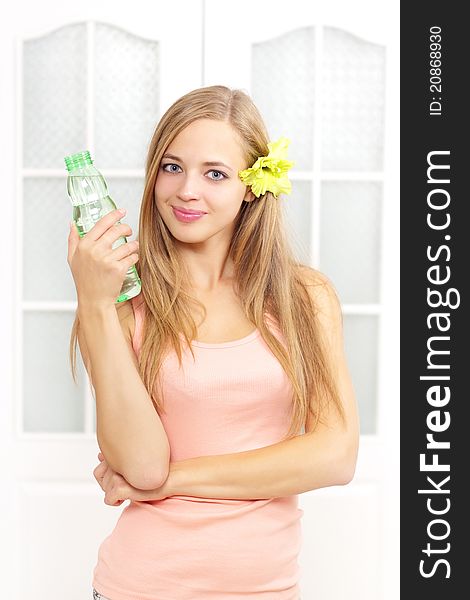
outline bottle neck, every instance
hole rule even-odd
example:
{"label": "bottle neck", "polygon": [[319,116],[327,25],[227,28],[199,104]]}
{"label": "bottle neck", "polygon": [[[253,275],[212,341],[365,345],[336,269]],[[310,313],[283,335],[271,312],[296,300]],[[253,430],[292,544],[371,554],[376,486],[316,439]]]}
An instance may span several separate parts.
{"label": "bottle neck", "polygon": [[101,176],[100,172],[91,164],[88,164],[83,166],[74,168],[68,172],[68,177],[79,176]]}

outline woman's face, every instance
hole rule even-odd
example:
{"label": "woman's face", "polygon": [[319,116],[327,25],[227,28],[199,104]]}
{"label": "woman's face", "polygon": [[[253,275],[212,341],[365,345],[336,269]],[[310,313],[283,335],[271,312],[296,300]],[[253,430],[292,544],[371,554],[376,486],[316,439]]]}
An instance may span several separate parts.
{"label": "woman's face", "polygon": [[[173,141],[168,147],[161,160],[154,190],[155,199],[158,211],[171,233],[177,240],[187,243],[202,243],[212,238],[229,241],[232,235],[234,221],[244,200],[251,201],[255,196],[239,178],[238,172],[247,167],[242,152],[237,133],[228,123],[209,119],[199,119],[186,127]],[[191,221],[180,221],[175,214],[173,207],[205,212],[202,217]]]}

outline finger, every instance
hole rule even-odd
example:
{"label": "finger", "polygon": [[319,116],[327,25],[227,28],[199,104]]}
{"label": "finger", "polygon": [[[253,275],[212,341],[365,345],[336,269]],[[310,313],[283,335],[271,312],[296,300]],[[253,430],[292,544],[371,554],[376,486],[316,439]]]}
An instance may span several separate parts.
{"label": "finger", "polygon": [[109,486],[106,491],[107,499],[108,503],[113,506],[116,506],[123,502],[125,498],[127,492],[122,486],[120,482],[120,478],[113,477],[110,481]]}
{"label": "finger", "polygon": [[108,228],[108,229],[101,237],[99,241],[100,243],[103,242],[106,248],[108,248],[111,252],[127,242],[126,238],[132,235],[133,231],[129,224],[123,222],[119,222]]}
{"label": "finger", "polygon": [[94,474],[94,476],[97,482],[103,490],[102,480],[103,476],[104,475],[102,475],[98,473],[96,474]]}
{"label": "finger", "polygon": [[107,462],[104,460],[103,459],[95,468],[93,472],[95,474],[102,476],[108,467]]}
{"label": "finger", "polygon": [[113,251],[111,257],[112,255],[113,260],[120,260],[128,257],[132,254],[138,252],[139,244],[135,239],[134,241],[128,242],[122,244]]}
{"label": "finger", "polygon": [[106,503],[112,506],[114,506],[116,502],[119,498],[119,491],[116,485],[108,485],[110,486],[106,488],[105,499]]}
{"label": "finger", "polygon": [[139,260],[139,255],[136,253],[132,253],[130,256],[125,259],[123,259],[120,261],[123,265],[123,267],[126,274],[127,272],[132,265],[136,264]]}
{"label": "finger", "polygon": [[111,226],[116,224],[126,213],[125,209],[116,209],[108,213],[98,220],[95,224],[89,231],[86,235],[87,239],[94,241],[98,240]]}
{"label": "finger", "polygon": [[104,479],[107,471],[107,467],[105,462],[103,462],[94,469],[93,473],[96,480],[99,484],[102,489],[104,489]]}
{"label": "finger", "polygon": [[120,496],[118,488],[114,486],[108,491],[106,495],[107,497],[107,502],[112,506],[116,506],[118,502],[120,502],[121,501],[119,497]]}
{"label": "finger", "polygon": [[124,277],[127,272],[131,266],[137,263],[139,259],[139,255],[135,252],[120,260],[119,263],[120,268],[122,268],[122,276]]}
{"label": "finger", "polygon": [[72,220],[70,223],[70,227],[68,239],[68,249],[67,260],[69,264],[70,264],[76,248],[80,239],[75,223]]}
{"label": "finger", "polygon": [[106,494],[104,500],[105,504],[109,505],[110,506],[120,506],[124,500],[119,499],[115,499],[115,495],[111,494]]}
{"label": "finger", "polygon": [[107,468],[104,474],[101,479],[101,484],[104,490],[108,490],[108,491],[112,488],[112,484],[114,473],[113,469]]}

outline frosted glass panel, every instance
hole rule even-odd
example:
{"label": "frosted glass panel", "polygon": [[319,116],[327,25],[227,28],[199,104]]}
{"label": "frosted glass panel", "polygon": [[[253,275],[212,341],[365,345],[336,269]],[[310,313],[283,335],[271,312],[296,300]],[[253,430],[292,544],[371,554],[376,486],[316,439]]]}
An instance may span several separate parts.
{"label": "frosted glass panel", "polygon": [[252,51],[252,83],[251,96],[257,105],[264,119],[271,139],[276,139],[282,135],[290,138],[289,157],[295,162],[294,169],[312,169],[313,150],[314,72],[314,27],[298,29],[264,42],[253,44]]}
{"label": "frosted glass panel", "polygon": [[25,168],[63,168],[63,157],[73,151],[80,150],[86,146],[86,31],[85,24],[76,24],[63,27],[37,39],[25,41],[23,45],[23,162]]}
{"label": "frosted glass panel", "polygon": [[[160,55],[158,42],[143,39],[113,26],[97,23],[96,27],[95,40],[95,66],[94,89],[95,117],[95,154],[102,167],[121,168],[144,168],[147,149],[159,117],[160,79]],[[179,68],[175,63],[174,68]]]}
{"label": "frosted glass panel", "polygon": [[344,303],[372,303],[379,302],[379,284],[382,198],[382,184],[373,182],[323,182],[322,187],[321,212],[320,256],[321,270],[331,276]]}
{"label": "frosted glass panel", "polygon": [[383,165],[383,144],[385,73],[385,47],[368,42],[340,29],[325,27],[324,32],[322,90],[322,169],[327,170],[381,170]]}
{"label": "frosted glass panel", "polygon": [[376,434],[377,402],[378,336],[378,317],[361,315],[344,315],[343,319],[344,327],[344,343],[346,358],[350,372],[359,410],[361,434]]}
{"label": "frosted glass panel", "polygon": [[87,381],[81,361],[77,361],[78,386],[73,381],[69,364],[69,339],[75,313],[63,312],[25,312],[23,324],[23,388],[24,432],[80,432],[84,430],[84,392]]}
{"label": "frosted glass panel", "polygon": [[66,173],[64,169],[64,178],[28,178],[24,180],[23,223],[23,298],[28,301],[76,301],[76,295],[74,281],[67,262],[67,251],[69,228],[69,223],[72,217],[72,206],[66,191]]}
{"label": "frosted glass panel", "polygon": [[310,257],[312,209],[312,190],[311,183],[303,181],[292,181],[292,195],[281,196],[280,200],[282,204],[285,225],[289,239],[297,259],[304,264],[310,265],[311,261]]}

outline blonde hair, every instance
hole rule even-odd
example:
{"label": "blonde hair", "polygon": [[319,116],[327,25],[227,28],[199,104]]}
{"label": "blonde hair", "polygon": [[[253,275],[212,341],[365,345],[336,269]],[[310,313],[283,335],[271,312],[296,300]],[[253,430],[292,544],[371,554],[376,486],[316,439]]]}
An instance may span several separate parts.
{"label": "blonde hair", "polygon": [[[293,390],[291,421],[285,438],[294,437],[305,426],[309,412],[313,414],[315,429],[324,407],[331,400],[344,420],[344,413],[334,378],[330,371],[316,316],[316,308],[305,284],[305,269],[315,276],[316,270],[297,262],[287,239],[280,202],[268,192],[252,202],[243,202],[237,217],[228,253],[234,263],[235,289],[246,316],[259,330],[266,343],[283,368],[292,384]],[[205,311],[204,306],[191,296],[188,273],[175,245],[175,241],[158,212],[154,197],[154,189],[161,159],[168,146],[185,127],[201,118],[228,122],[237,133],[245,155],[247,169],[260,156],[267,154],[269,137],[261,115],[249,95],[241,90],[216,85],[192,90],[171,105],[159,121],[150,143],[146,162],[145,181],[138,228],[139,261],[136,265],[142,284],[141,294],[144,301],[144,322],[139,363],[140,375],[158,411],[164,411],[162,387],[157,394],[156,385],[166,346],[173,346],[181,366],[182,350],[180,332],[188,343],[197,338],[197,328],[189,308],[193,303]],[[70,359],[73,377],[76,382],[76,351],[79,323],[77,310],[70,338]],[[286,347],[272,333],[265,323],[265,311],[274,318],[285,339]]]}

